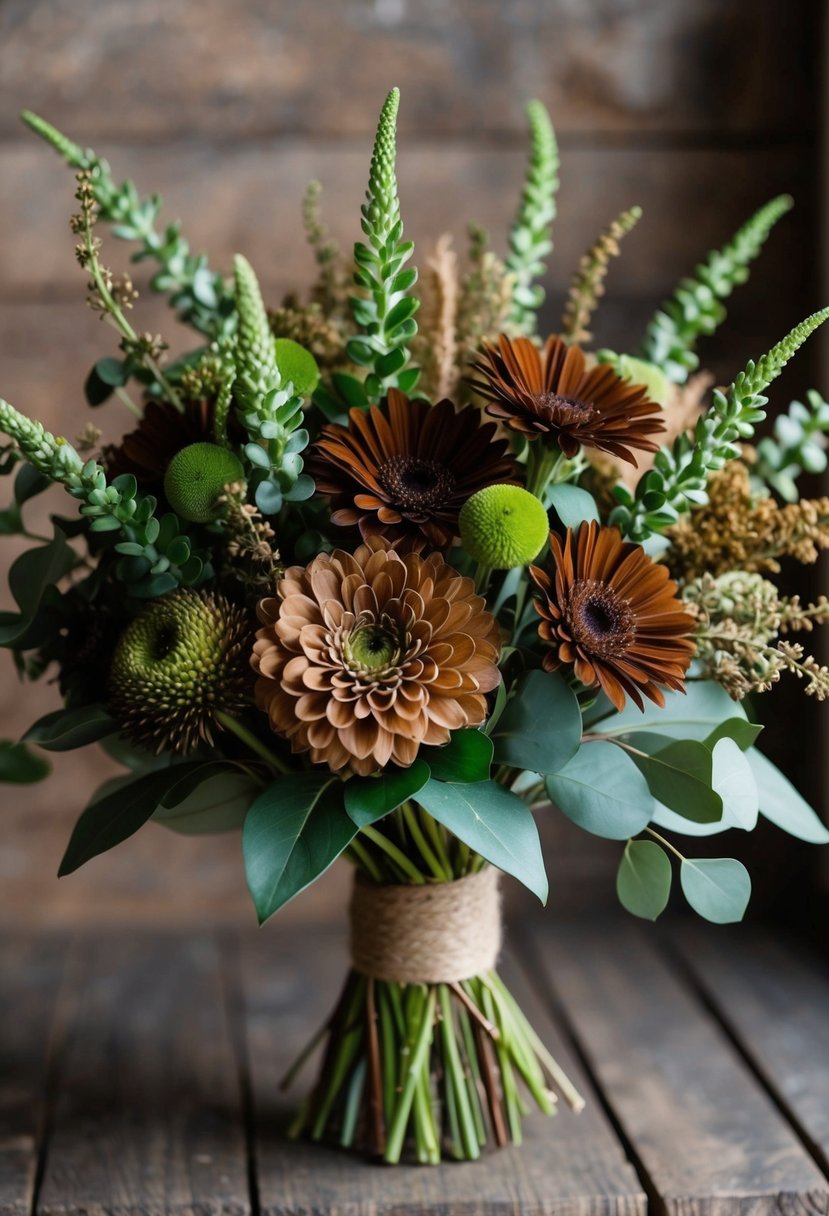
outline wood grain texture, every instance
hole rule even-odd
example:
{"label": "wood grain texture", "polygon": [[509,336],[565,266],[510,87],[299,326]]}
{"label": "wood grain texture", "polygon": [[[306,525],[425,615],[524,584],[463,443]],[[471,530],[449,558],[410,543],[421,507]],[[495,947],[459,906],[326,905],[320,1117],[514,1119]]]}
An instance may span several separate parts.
{"label": "wood grain texture", "polygon": [[65,943],[54,939],[48,940],[27,935],[14,938],[0,937],[0,1103],[0,1216],[30,1216],[39,1148],[45,1118],[49,1056],[56,1007],[65,961]]}
{"label": "wood grain texture", "polygon": [[556,925],[534,939],[533,961],[545,979],[544,989],[562,1003],[589,1065],[659,1200],[659,1209],[671,1216],[723,1216],[801,1213],[825,1214],[829,1208],[829,1181],[818,1169],[795,1134],[691,991],[668,969],[642,929],[619,922],[591,932],[589,927]]}
{"label": "wood grain texture", "polygon": [[63,124],[78,139],[114,132],[144,139],[195,131],[225,136],[280,131],[369,133],[384,93],[394,83],[404,90],[404,126],[421,131],[499,133],[523,128],[523,102],[537,94],[551,105],[562,132],[624,131],[630,128],[655,132],[799,133],[804,56],[816,26],[817,5],[810,0],[785,5],[773,0],[724,5],[716,0],[595,0],[591,4],[552,0],[338,0],[280,0],[246,0],[229,6],[221,0],[106,0],[5,0],[0,12],[0,134],[16,134],[15,113],[24,104]]}
{"label": "wood grain texture", "polygon": [[[335,1000],[347,964],[343,936],[322,933],[291,941],[276,931],[242,939],[242,986],[247,1004],[244,1015],[253,1099],[258,1190],[261,1216],[376,1216],[409,1216],[434,1212],[463,1216],[602,1216],[645,1216],[645,1198],[599,1106],[545,1010],[515,965],[505,965],[504,976],[550,1048],[588,1097],[589,1107],[577,1117],[564,1108],[555,1118],[529,1117],[524,1145],[484,1156],[478,1163],[454,1164],[435,1169],[406,1165],[388,1169],[365,1163],[332,1149],[285,1140],[285,1127],[300,1093],[280,1094],[278,1081]],[[310,1072],[300,1079],[307,1085],[312,1080]]]}
{"label": "wood grain texture", "polygon": [[244,1216],[249,1212],[245,1149],[236,1065],[229,1034],[215,947],[208,937],[153,939],[136,935],[84,941],[84,963],[58,1076],[59,1087],[37,1210],[40,1216],[61,1216],[83,1212],[87,1216],[120,1213]]}
{"label": "wood grain texture", "polygon": [[825,958],[805,953],[795,942],[765,932],[712,934],[690,924],[679,934],[671,934],[667,948],[676,950],[716,1012],[798,1127],[800,1134],[807,1140],[825,1172],[829,1173],[829,972]]}

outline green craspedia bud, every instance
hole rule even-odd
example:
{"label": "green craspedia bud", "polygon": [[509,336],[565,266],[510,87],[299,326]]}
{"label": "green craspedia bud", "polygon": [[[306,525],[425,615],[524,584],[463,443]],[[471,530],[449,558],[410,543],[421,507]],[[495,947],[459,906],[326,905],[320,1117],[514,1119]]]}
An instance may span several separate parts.
{"label": "green craspedia bud", "polygon": [[290,382],[296,396],[309,397],[316,388],[320,377],[320,371],[314,356],[304,347],[292,339],[284,337],[276,339],[275,344],[277,366],[283,384]]}
{"label": "green craspedia bud", "polygon": [[548,515],[539,499],[522,487],[510,485],[493,485],[480,490],[467,500],[460,512],[459,526],[462,542],[469,554],[481,565],[495,569],[505,569],[527,565],[537,557],[547,540],[549,529]]}
{"label": "green craspedia bud", "polygon": [[671,391],[671,383],[661,368],[655,364],[632,356],[623,354],[618,357],[617,366],[618,373],[628,381],[646,387],[649,399],[664,406],[667,401]]}
{"label": "green craspedia bud", "polygon": [[155,601],[126,628],[116,646],[110,669],[108,708],[125,735],[133,742],[154,751],[191,752],[201,741],[211,743],[218,710],[232,715],[243,711],[248,704],[252,681],[250,657],[255,629],[246,611],[218,595],[181,590]]}
{"label": "green craspedia bud", "polygon": [[188,446],[177,453],[169,464],[164,481],[165,495],[170,506],[181,518],[194,522],[205,523],[214,518],[217,500],[226,485],[243,479],[244,473],[241,463],[234,453],[227,449],[207,442],[200,442]]}

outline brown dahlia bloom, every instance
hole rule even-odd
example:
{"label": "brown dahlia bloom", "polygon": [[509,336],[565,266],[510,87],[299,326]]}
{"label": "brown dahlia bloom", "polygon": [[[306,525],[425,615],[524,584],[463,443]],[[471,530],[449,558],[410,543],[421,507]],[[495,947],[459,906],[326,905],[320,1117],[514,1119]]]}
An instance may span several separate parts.
{"label": "brown dahlia bloom", "polygon": [[439,555],[400,554],[374,536],[353,555],[341,551],[317,556],[308,567],[290,567],[276,586],[276,597],[262,601],[258,611],[263,627],[258,631],[252,662],[258,677],[254,691],[258,707],[267,713],[272,730],[289,739],[294,752],[308,752],[313,763],[326,763],[332,771],[347,769],[366,776],[391,761],[405,768],[413,763],[422,744],[439,745],[448,741],[452,730],[483,723],[487,710],[485,695],[498,685],[499,630],[472,582],[444,563]]}
{"label": "brown dahlia bloom", "polygon": [[495,439],[496,424],[481,422],[480,412],[471,406],[457,411],[448,399],[432,405],[391,389],[385,406],[351,410],[349,426],[330,424],[323,429],[307,467],[321,492],[334,496],[332,519],[338,525],[357,525],[364,539],[380,533],[402,551],[447,547],[456,536],[459,511],[473,493],[495,483],[516,482],[516,470],[505,439]]}
{"label": "brown dahlia bloom", "polygon": [[653,452],[660,446],[648,436],[664,431],[663,423],[654,417],[662,407],[648,398],[647,389],[620,378],[609,364],[588,365],[583,351],[555,336],[549,337],[542,351],[526,338],[510,339],[502,335],[496,345],[484,345],[481,357],[472,365],[482,378],[471,381],[471,386],[488,401],[487,412],[506,426],[532,440],[550,435],[569,459],[575,455],[583,444],[612,454],[618,458],[636,464],[630,449]]}
{"label": "brown dahlia bloom", "polygon": [[555,570],[552,578],[538,567],[530,566],[530,574],[543,596],[535,605],[542,619],[538,634],[550,647],[544,657],[544,668],[551,671],[564,664],[573,664],[576,677],[587,686],[599,685],[618,710],[623,708],[626,694],[643,710],[643,694],[661,706],[666,702],[660,686],[684,692],[684,674],[696,649],[689,637],[695,623],[677,596],[677,588],[665,567],[654,562],[639,545],[623,541],[619,529],[591,522],[580,526],[577,536],[569,528],[563,546],[557,534],[551,533],[550,544]]}

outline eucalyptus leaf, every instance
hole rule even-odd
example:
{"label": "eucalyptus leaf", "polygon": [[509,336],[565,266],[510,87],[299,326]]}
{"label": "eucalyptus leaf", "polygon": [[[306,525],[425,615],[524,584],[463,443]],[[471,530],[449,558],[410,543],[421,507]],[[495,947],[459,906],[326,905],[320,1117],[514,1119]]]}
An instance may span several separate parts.
{"label": "eucalyptus leaf", "polygon": [[419,757],[408,769],[389,767],[375,776],[350,778],[344,785],[344,801],[346,812],[357,827],[368,826],[392,811],[417,794],[430,777],[430,766]]}
{"label": "eucalyptus leaf", "polygon": [[428,763],[432,776],[438,780],[449,782],[476,782],[489,780],[494,748],[492,741],[488,736],[475,729],[462,729],[452,733],[449,743],[440,747],[429,747],[422,749],[421,755]]}
{"label": "eucalyptus leaf", "polygon": [[117,732],[117,725],[102,705],[95,704],[74,709],[61,709],[50,713],[41,718],[30,727],[23,737],[24,742],[36,743],[45,750],[61,752],[85,746]]}
{"label": "eucalyptus leaf", "polygon": [[686,686],[686,693],[666,692],[664,709],[648,701],[642,712],[631,702],[621,711],[606,712],[609,704],[605,699],[600,698],[585,719],[586,724],[602,734],[617,736],[636,731],[655,730],[664,735],[684,739],[705,740],[717,726],[735,717],[745,718],[745,713],[741,706],[733,701],[718,683],[711,681],[689,681]]}
{"label": "eucalyptus leaf", "polygon": [[810,843],[821,844],[829,843],[829,831],[815,812],[783,774],[757,749],[752,748],[746,754],[758,786],[760,807],[760,813],[774,824],[794,837]]}
{"label": "eucalyptus leaf", "polygon": [[659,826],[683,835],[697,837],[707,836],[734,829],[751,830],[756,826],[759,804],[757,783],[747,757],[732,738],[724,735],[712,747],[712,786],[723,800],[723,814],[721,820],[707,823],[694,822],[658,802],[655,806],[653,820]]}
{"label": "eucalyptus leaf", "polygon": [[640,918],[655,921],[664,910],[669,898],[672,881],[672,869],[670,860],[662,848],[655,841],[629,840],[625,848],[617,874],[617,896],[627,911]]}
{"label": "eucalyptus leaf", "polygon": [[589,492],[575,485],[563,483],[549,485],[545,497],[545,505],[552,507],[564,528],[577,529],[583,521],[599,521],[599,513],[595,499]]}
{"label": "eucalyptus leaf", "polygon": [[712,787],[713,773],[712,753],[700,742],[693,740],[675,740],[649,732],[634,732],[627,739],[636,750],[630,753],[634,762],[645,777],[653,797],[681,815],[696,822],[717,822],[721,820],[723,811],[722,797]]}
{"label": "eucalyptus leaf", "polygon": [[559,674],[535,670],[528,673],[519,683],[516,691],[507,704],[490,736],[495,746],[495,759],[497,763],[544,774],[557,774],[577,752],[581,740],[582,728],[581,712],[576,696]]}
{"label": "eucalyptus leaf", "polygon": [[49,763],[41,757],[31,752],[23,742],[18,743],[8,740],[0,740],[0,783],[17,784],[33,784],[45,778],[51,771]]}
{"label": "eucalyptus leaf", "polygon": [[586,742],[558,774],[547,776],[545,784],[550,799],[570,820],[586,831],[608,839],[626,839],[641,832],[652,819],[654,800],[646,780],[629,755],[612,742]]}
{"label": "eucalyptus leaf", "polygon": [[426,783],[417,796],[417,802],[459,839],[498,868],[518,879],[545,904],[548,893],[548,885],[537,827],[530,809],[523,800],[493,781],[462,784],[440,782],[432,779]]}
{"label": "eucalyptus leaf", "polygon": [[682,889],[689,904],[699,915],[714,923],[721,924],[734,923],[742,920],[751,894],[751,879],[743,863],[731,858],[686,859],[681,862],[680,877]]}
{"label": "eucalyptus leaf", "polygon": [[357,827],[344,808],[342,783],[327,772],[311,771],[279,778],[254,801],[247,814],[242,832],[242,843],[247,883],[261,924],[328,869],[356,835]]}

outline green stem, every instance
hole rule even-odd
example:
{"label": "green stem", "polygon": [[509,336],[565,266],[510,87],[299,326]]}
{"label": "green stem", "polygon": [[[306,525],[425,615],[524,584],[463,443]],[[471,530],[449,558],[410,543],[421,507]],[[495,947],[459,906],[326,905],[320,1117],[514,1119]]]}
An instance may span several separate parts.
{"label": "green stem", "polygon": [[476,569],[474,578],[475,592],[480,595],[486,595],[493,570],[493,568],[479,563]]}
{"label": "green stem", "polygon": [[215,714],[216,720],[226,729],[235,735],[274,769],[283,774],[289,774],[295,770],[290,769],[286,763],[259,740],[255,734],[235,719],[223,711],[219,710]]}
{"label": "green stem", "polygon": [[559,449],[546,447],[542,438],[529,443],[527,455],[527,479],[526,486],[527,490],[543,502],[546,490],[559,466],[566,460],[563,453]]}
{"label": "green stem", "polygon": [[672,843],[650,827],[648,827],[644,830],[661,845],[672,853],[681,861],[685,860],[684,856]]}
{"label": "green stem", "polygon": [[345,855],[352,855],[354,862],[362,867],[372,880],[378,883],[383,883],[383,875],[381,870],[366,848],[355,838],[348,847]]}
{"label": "green stem", "polygon": [[423,859],[435,878],[441,881],[449,881],[448,876],[425,837],[416,813],[408,802],[402,809],[405,822],[415,844]]}
{"label": "green stem", "polygon": [[463,1146],[466,1159],[476,1159],[479,1154],[478,1134],[467,1090],[466,1081],[460,1057],[453,1018],[449,989],[444,983],[437,987],[441,1014],[441,1032],[443,1047],[446,1091],[453,1093]]}
{"label": "green stem", "polygon": [[432,986],[422,1004],[422,1010],[416,1024],[416,1032],[411,1041],[409,1062],[404,1074],[402,1089],[395,1110],[384,1157],[387,1163],[398,1164],[402,1152],[406,1130],[420,1073],[427,1058],[432,1039],[436,1000],[436,992]]}
{"label": "green stem", "polygon": [[361,828],[361,834],[383,851],[394,863],[414,883],[420,885],[425,883],[426,879],[409,858],[391,841],[376,829],[370,826]]}

